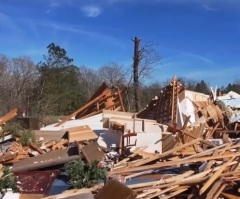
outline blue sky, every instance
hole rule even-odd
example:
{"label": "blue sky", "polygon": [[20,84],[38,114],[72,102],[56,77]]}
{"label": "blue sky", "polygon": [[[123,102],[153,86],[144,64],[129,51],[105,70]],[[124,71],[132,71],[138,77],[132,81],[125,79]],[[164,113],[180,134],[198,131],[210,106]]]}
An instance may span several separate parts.
{"label": "blue sky", "polygon": [[13,57],[24,55],[32,57],[35,62],[42,60],[42,55],[47,53],[46,47],[51,41],[66,49],[70,57],[74,58],[74,64],[96,68],[111,61],[118,62],[125,65],[131,71],[131,67],[133,52],[133,44],[132,40],[136,35],[146,42],[151,41],[158,44],[157,49],[162,58],[161,63],[156,68],[155,75],[150,79],[162,81],[170,78],[174,75],[187,77],[199,80],[204,79],[213,86],[220,86],[239,79],[240,67],[240,0],[0,0],[0,53]]}

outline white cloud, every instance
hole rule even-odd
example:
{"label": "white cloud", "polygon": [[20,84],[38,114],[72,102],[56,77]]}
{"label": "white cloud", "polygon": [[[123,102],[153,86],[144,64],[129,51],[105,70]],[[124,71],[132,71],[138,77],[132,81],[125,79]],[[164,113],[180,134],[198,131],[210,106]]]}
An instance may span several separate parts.
{"label": "white cloud", "polygon": [[14,18],[11,18],[10,16],[0,12],[0,29],[4,29],[3,28],[6,30],[13,32],[23,33],[24,32],[23,28],[21,28],[19,24],[15,22],[17,21],[12,19]]}
{"label": "white cloud", "polygon": [[[185,77],[196,79],[207,79],[211,81],[212,82],[219,82],[223,81],[222,83],[224,83],[224,81],[228,82],[235,80],[233,79],[236,75],[236,71],[239,71],[240,67],[232,66],[221,67],[221,70],[216,70],[216,66],[214,67],[208,68],[204,70],[200,70],[190,71],[187,73],[185,73]],[[218,66],[219,68],[219,65]]]}
{"label": "white cloud", "polygon": [[10,17],[7,15],[3,13],[0,13],[0,21],[3,23],[7,23],[11,21]]}
{"label": "white cloud", "polygon": [[209,6],[209,5],[204,4],[202,5],[204,9],[209,11],[213,11],[218,10]]}
{"label": "white cloud", "polygon": [[201,55],[189,52],[188,52],[183,51],[179,53],[185,56],[190,57],[191,57],[198,60],[202,61],[206,63],[213,63],[213,61]]}
{"label": "white cloud", "polygon": [[106,41],[115,45],[122,46],[124,45],[119,39],[112,36],[101,33],[99,33],[96,31],[91,31],[87,30],[84,28],[80,26],[73,25],[61,23],[57,23],[49,21],[44,21],[46,22],[41,22],[37,23],[38,26],[50,28],[54,30],[55,31],[65,31],[71,33],[85,35],[88,37],[92,37],[97,38],[101,40],[106,40]]}
{"label": "white cloud", "polygon": [[101,10],[100,7],[94,6],[86,6],[82,8],[82,10],[87,17],[91,17],[93,18],[99,16],[101,14]]}
{"label": "white cloud", "polygon": [[48,5],[48,9],[46,11],[47,14],[51,13],[52,10],[56,9],[62,5],[60,4],[64,2],[60,2],[60,0],[50,0],[50,3]]}
{"label": "white cloud", "polygon": [[49,5],[49,7],[55,8],[60,6],[60,3],[58,1],[54,1],[52,0]]}

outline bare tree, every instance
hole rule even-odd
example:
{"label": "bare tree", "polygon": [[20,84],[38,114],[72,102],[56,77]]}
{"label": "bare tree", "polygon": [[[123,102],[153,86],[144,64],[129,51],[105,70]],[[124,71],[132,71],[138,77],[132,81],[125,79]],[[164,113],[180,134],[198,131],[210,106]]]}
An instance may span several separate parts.
{"label": "bare tree", "polygon": [[[159,62],[161,58],[157,52],[156,49],[156,44],[152,43],[153,42],[148,42],[143,45],[143,47],[140,47],[140,43],[141,39],[135,37],[134,42],[134,47],[133,68],[133,74],[130,79],[128,85],[128,103],[130,104],[129,109],[130,111],[131,107],[130,107],[132,103],[130,99],[133,99],[132,95],[134,95],[134,101],[135,110],[138,112],[140,109],[141,102],[140,91],[140,86],[143,81],[147,78],[151,77],[154,71],[156,66]],[[131,86],[131,83],[133,79],[133,86]],[[133,87],[133,93],[131,90]]]}
{"label": "bare tree", "polygon": [[140,50],[140,56],[139,73],[139,80],[143,80],[146,78],[150,78],[153,73],[156,69],[156,66],[161,63],[160,62],[161,58],[159,54],[156,49],[158,45],[152,42],[147,42],[145,43],[144,43],[142,48]]}
{"label": "bare tree", "polygon": [[106,81],[110,86],[120,86],[125,84],[126,82],[127,74],[128,74],[126,70],[125,70],[123,65],[119,65],[119,64],[115,62],[111,62],[109,63],[104,65],[99,68],[98,73],[100,79],[102,79],[102,81]]}
{"label": "bare tree", "polygon": [[8,96],[8,91],[7,87],[9,83],[10,79],[9,80],[8,67],[10,61],[9,58],[2,54],[0,56],[0,89],[1,96],[0,94],[0,113],[1,115],[5,114],[8,110],[8,100],[6,100]]}
{"label": "bare tree", "polygon": [[5,108],[5,111],[9,111],[11,109],[16,107],[17,108],[22,111],[27,109],[28,107],[28,102],[33,90],[35,83],[37,80],[37,71],[35,65],[32,60],[28,57],[21,57],[9,59],[3,56],[1,56],[0,60],[0,65],[1,69],[5,69],[3,71],[4,75],[1,79],[0,83],[1,87],[1,99],[4,103]]}
{"label": "bare tree", "polygon": [[[184,87],[186,88],[184,89],[195,91],[196,89],[196,87],[197,81],[190,78],[183,77],[179,77],[178,76],[177,81],[181,82]],[[168,83],[170,81],[169,79]]]}
{"label": "bare tree", "polygon": [[6,83],[7,74],[7,70],[9,62],[9,60],[5,55],[1,54],[0,55],[0,72],[1,70],[0,77],[0,87],[1,89],[4,84],[5,81]]}
{"label": "bare tree", "polygon": [[93,69],[89,68],[85,66],[81,66],[80,68],[79,66],[80,76],[79,81],[82,87],[82,91],[83,91],[85,96],[87,101],[93,94],[102,82],[99,77],[97,71],[96,71]]}

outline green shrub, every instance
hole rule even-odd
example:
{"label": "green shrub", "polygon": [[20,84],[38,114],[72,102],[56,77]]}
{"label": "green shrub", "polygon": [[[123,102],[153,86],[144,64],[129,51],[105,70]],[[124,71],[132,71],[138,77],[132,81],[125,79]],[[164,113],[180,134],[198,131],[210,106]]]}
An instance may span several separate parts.
{"label": "green shrub", "polygon": [[105,173],[104,169],[98,167],[98,163],[100,162],[95,161],[90,164],[84,163],[83,161],[75,160],[65,165],[67,174],[69,175],[69,181],[70,185],[74,188],[88,188],[103,181],[105,177]]}
{"label": "green shrub", "polygon": [[11,133],[13,137],[20,137],[21,133],[25,128],[23,126],[22,122],[9,122],[5,124],[2,128],[2,135],[3,137],[5,133]]}
{"label": "green shrub", "polygon": [[18,190],[16,185],[15,184],[14,180],[15,178],[14,174],[10,172],[10,171],[9,167],[3,167],[3,175],[0,179],[0,191],[4,190],[5,189],[10,188],[14,191],[17,191]]}
{"label": "green shrub", "polygon": [[31,143],[34,143],[36,141],[36,137],[34,133],[35,132],[33,132],[30,130],[24,130],[21,134],[19,141],[19,143],[23,145],[23,146],[27,146]]}

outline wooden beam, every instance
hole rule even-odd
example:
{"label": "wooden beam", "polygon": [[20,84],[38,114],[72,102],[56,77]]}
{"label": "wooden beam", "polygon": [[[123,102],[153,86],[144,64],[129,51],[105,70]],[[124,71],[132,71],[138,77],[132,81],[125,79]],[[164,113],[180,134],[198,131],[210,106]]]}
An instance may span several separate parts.
{"label": "wooden beam", "polygon": [[122,98],[122,92],[124,91],[121,91],[121,93],[119,88],[117,88],[118,95],[121,106],[122,111],[125,112],[125,109]]}
{"label": "wooden beam", "polygon": [[203,140],[201,138],[197,138],[199,139],[196,139],[192,141],[187,143],[175,148],[165,152],[161,154],[157,155],[154,157],[144,160],[140,161],[137,163],[133,165],[135,167],[143,165],[159,159],[166,156],[170,155],[186,147],[190,146],[199,142]]}
{"label": "wooden beam", "polygon": [[228,199],[240,199],[240,197],[238,196],[226,193],[221,193],[221,195],[222,195]]}
{"label": "wooden beam", "polygon": [[[233,157],[230,159],[225,163],[210,177],[206,183],[205,182],[203,186],[200,190],[200,195],[202,195],[209,187],[221,174],[227,167],[229,164],[230,163],[238,156],[235,154],[233,155],[232,153],[230,157]],[[223,154],[222,156],[224,156]]]}
{"label": "wooden beam", "polygon": [[75,116],[82,111],[93,104],[96,103],[96,102],[107,94],[107,92],[110,92],[107,90],[105,90],[102,94],[97,97],[83,106],[79,109],[70,115],[65,118],[57,124],[54,126],[57,127],[61,125],[69,120],[73,117]]}
{"label": "wooden beam", "polygon": [[4,116],[0,118],[0,125],[2,125],[6,122],[13,118],[17,115],[17,109],[16,108],[12,110]]}
{"label": "wooden beam", "polygon": [[[206,161],[211,160],[228,158],[233,156],[233,154],[229,154],[225,155],[205,157],[196,158],[184,160],[178,160],[174,161],[164,162],[159,163],[150,165],[142,166],[131,168],[118,169],[108,172],[108,174],[114,174],[123,173],[139,171],[144,170],[153,169],[157,169],[169,166],[182,165],[180,164],[192,163]],[[240,156],[240,152],[236,153],[235,152],[234,156]],[[228,164],[225,165],[229,165],[229,162]]]}

